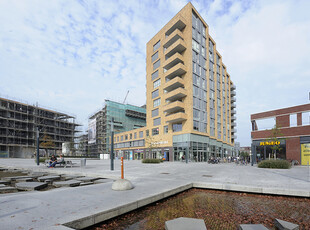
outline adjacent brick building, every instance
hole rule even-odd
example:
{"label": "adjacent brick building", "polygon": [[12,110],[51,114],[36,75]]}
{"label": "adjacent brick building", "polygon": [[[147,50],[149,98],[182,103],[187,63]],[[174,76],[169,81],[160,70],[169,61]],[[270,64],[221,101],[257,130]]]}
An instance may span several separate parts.
{"label": "adjacent brick building", "polygon": [[[281,149],[277,154],[277,158],[281,158],[289,160],[296,160],[305,166],[310,160],[310,104],[305,104],[303,105],[295,106],[281,109],[264,112],[251,115],[252,129],[251,135],[252,141],[252,152],[254,156],[254,159],[264,159],[269,157],[269,153],[274,157],[271,148],[274,144],[280,145]],[[279,139],[279,143],[273,143],[270,139],[272,136],[272,129],[261,130],[260,131],[256,121],[273,117],[280,133],[277,137]]]}

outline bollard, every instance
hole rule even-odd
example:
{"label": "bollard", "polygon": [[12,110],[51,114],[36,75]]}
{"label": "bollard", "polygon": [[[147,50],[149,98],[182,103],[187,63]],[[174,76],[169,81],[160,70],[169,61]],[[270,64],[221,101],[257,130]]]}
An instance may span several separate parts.
{"label": "bollard", "polygon": [[124,179],[124,168],[123,161],[123,157],[121,157],[121,179]]}

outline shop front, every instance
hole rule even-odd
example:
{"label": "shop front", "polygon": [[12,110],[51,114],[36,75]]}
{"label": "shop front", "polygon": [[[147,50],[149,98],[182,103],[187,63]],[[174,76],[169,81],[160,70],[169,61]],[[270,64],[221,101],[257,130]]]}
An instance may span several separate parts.
{"label": "shop front", "polygon": [[252,152],[253,162],[260,162],[261,160],[270,159],[286,159],[286,143],[285,139],[279,139],[278,141],[260,140],[258,140],[252,141]]}

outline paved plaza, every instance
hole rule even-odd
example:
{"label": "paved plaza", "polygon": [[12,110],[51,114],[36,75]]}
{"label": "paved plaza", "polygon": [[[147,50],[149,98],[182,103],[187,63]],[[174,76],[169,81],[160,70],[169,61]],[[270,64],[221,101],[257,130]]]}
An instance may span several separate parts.
{"label": "paved plaza", "polygon": [[193,187],[272,194],[310,197],[310,176],[309,168],[305,166],[296,166],[288,170],[278,169],[262,169],[249,165],[245,166],[232,163],[214,164],[202,163],[166,162],[159,164],[143,164],[139,161],[124,161],[125,169],[125,178],[132,182],[134,189],[125,191],[112,191],[113,180],[119,179],[121,174],[120,165],[120,160],[115,160],[114,171],[110,171],[110,160],[87,160],[85,167],[80,167],[79,160],[72,160],[77,162],[75,167],[59,168],[48,168],[43,165],[37,166],[33,159],[0,159],[0,167],[15,169],[21,169],[60,175],[74,175],[90,177],[111,178],[106,183],[96,184],[79,187],[63,187],[46,191],[35,191],[4,194],[0,194],[0,223],[1,229],[68,229],[72,228],[80,229],[116,216]]}

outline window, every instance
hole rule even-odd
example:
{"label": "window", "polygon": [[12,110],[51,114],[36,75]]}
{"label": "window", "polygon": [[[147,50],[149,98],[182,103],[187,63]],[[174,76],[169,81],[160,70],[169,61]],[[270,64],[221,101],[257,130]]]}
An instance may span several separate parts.
{"label": "window", "polygon": [[130,139],[132,139],[132,134],[130,134]]}
{"label": "window", "polygon": [[198,53],[199,53],[200,48],[199,50],[199,44],[194,40],[192,40],[192,49]]}
{"label": "window", "polygon": [[297,114],[290,114],[290,127],[294,127],[297,126]]}
{"label": "window", "polygon": [[152,74],[152,81],[156,79],[156,77],[157,79],[159,75],[158,74],[158,70],[156,71]]}
{"label": "window", "polygon": [[160,39],[153,47],[153,52],[155,52],[160,46]]}
{"label": "window", "polygon": [[149,130],[146,130],[146,135],[148,138],[149,134]]}
{"label": "window", "polygon": [[[161,79],[156,80],[153,84],[153,89],[154,89],[160,86],[161,82]],[[157,70],[157,72],[158,72],[158,71]]]}
{"label": "window", "polygon": [[128,140],[128,134],[125,135],[125,140]]}
{"label": "window", "polygon": [[153,126],[157,126],[161,124],[161,118],[160,117],[153,120]]}
{"label": "window", "polygon": [[143,131],[140,131],[139,134],[139,138],[143,138]]}
{"label": "window", "polygon": [[119,142],[119,135],[117,138],[117,142]]}
{"label": "window", "polygon": [[198,121],[194,121],[193,124],[193,129],[198,131],[199,129],[199,122]]}
{"label": "window", "polygon": [[168,133],[168,125],[166,126],[164,126],[164,132],[165,134]]}
{"label": "window", "polygon": [[199,119],[199,110],[195,109],[193,109],[193,117],[197,119]]}
{"label": "window", "polygon": [[153,70],[157,69],[160,65],[160,59],[154,63],[153,66]]}
{"label": "window", "polygon": [[158,135],[159,133],[159,128],[156,128],[152,129],[152,135],[155,136],[153,135]]}
{"label": "window", "polygon": [[173,124],[172,127],[173,132],[177,132],[182,131],[182,123],[175,123],[177,124]]}
{"label": "window", "polygon": [[121,141],[123,141],[123,136],[121,136]]}
{"label": "window", "polygon": [[158,116],[159,112],[159,109],[154,109],[156,110],[152,110],[152,117]]}
{"label": "window", "polygon": [[134,135],[134,139],[137,139],[137,133],[135,131]]}
{"label": "window", "polygon": [[303,112],[302,115],[302,125],[310,125],[310,112]]}
{"label": "window", "polygon": [[161,103],[161,99],[159,98],[153,101],[153,107],[156,107],[160,105]]}
{"label": "window", "polygon": [[158,52],[156,52],[153,56],[152,54],[151,60],[152,58],[152,62],[153,62],[158,59]]}
{"label": "window", "polygon": [[159,90],[158,89],[152,92],[152,99],[153,99],[159,96]]}

